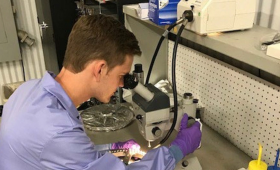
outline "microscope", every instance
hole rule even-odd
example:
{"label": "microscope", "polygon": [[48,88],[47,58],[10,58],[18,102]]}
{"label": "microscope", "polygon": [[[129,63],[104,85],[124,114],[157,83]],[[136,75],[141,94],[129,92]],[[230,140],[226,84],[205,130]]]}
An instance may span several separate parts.
{"label": "microscope", "polygon": [[[152,84],[142,85],[133,75],[127,74],[124,78],[124,89],[133,89],[134,93],[132,97],[132,101],[134,105],[135,113],[139,130],[141,134],[149,143],[156,140],[160,138],[170,129],[173,119],[173,111],[174,105],[172,95],[171,93],[167,94],[163,92]],[[189,117],[195,118],[196,112],[196,107],[198,100],[193,98],[191,93],[185,93],[183,97],[178,103],[178,111],[177,122],[175,126],[175,130],[179,130],[181,120],[184,113],[188,113]]]}
{"label": "microscope", "polygon": [[142,136],[149,142],[151,142],[163,136],[163,134],[170,119],[170,100],[168,96],[153,85],[152,84],[148,84],[145,86],[138,82],[133,75],[127,74],[124,78],[124,88],[129,89],[133,89],[134,93],[132,99],[134,105],[135,113],[139,130]]}
{"label": "microscope", "polygon": [[[173,121],[173,117],[174,113],[172,111],[175,104],[171,102],[172,100],[172,96],[163,92],[152,84],[142,85],[133,75],[127,74],[124,78],[124,89],[133,89],[134,93],[132,99],[135,111],[137,122],[138,128],[141,134],[148,142],[148,147],[150,147],[150,142],[154,141],[164,136],[165,132],[169,130]],[[197,119],[195,119],[196,107],[198,100],[193,98],[191,93],[185,93],[182,99],[178,104],[178,111],[177,122],[175,128],[178,132],[180,125],[180,123],[184,113],[188,113],[189,117],[194,121],[188,121],[194,123],[195,121],[199,121],[202,129],[202,123]],[[192,153],[186,157],[188,158],[181,161],[176,165],[175,170],[179,169],[190,170],[202,170],[201,166],[197,158]]]}

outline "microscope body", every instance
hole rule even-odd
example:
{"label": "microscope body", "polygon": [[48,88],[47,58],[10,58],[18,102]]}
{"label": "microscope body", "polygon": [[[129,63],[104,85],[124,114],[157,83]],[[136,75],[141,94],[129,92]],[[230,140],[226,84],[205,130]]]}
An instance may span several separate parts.
{"label": "microscope body", "polygon": [[147,84],[146,87],[150,92],[154,94],[154,97],[149,101],[146,100],[141,96],[137,93],[133,94],[132,100],[136,106],[135,109],[136,118],[138,119],[137,122],[140,132],[147,141],[153,141],[161,137],[162,137],[163,134],[169,122],[170,118],[170,101],[168,96],[153,85],[151,84]]}
{"label": "microscope body", "polygon": [[[180,124],[184,114],[187,113],[189,117],[189,119],[191,118],[195,119],[196,117],[197,102],[195,101],[199,101],[197,99],[193,99],[193,97],[191,93],[185,93],[183,97],[182,97],[178,95],[177,99],[178,101],[178,111],[176,124],[174,129],[178,132],[180,128]],[[167,127],[167,131],[171,126],[173,121],[174,115],[174,98],[172,93],[167,94],[170,98],[170,123]],[[189,121],[188,126],[191,126],[190,122]],[[185,95],[186,94],[188,95]]]}
{"label": "microscope body", "polygon": [[[153,94],[153,98],[149,101],[140,96],[137,92],[133,94],[132,99],[134,107],[137,120],[138,128],[143,137],[148,141],[151,142],[163,136],[165,132],[169,130],[172,124],[172,120],[174,116],[173,109],[174,105],[172,95],[168,95],[163,92],[150,83],[145,87]],[[196,109],[197,105],[192,98],[184,96],[184,97],[178,100],[178,113],[177,122],[175,128],[178,132],[180,126],[181,120],[185,112],[192,117],[195,118]],[[203,170],[196,156],[191,154],[176,164],[175,170],[183,169],[186,170],[192,170],[194,169],[199,170]]]}
{"label": "microscope body", "polygon": [[[149,101],[145,100],[142,96],[137,93],[134,94],[132,98],[135,108],[135,112],[137,120],[138,127],[140,132],[145,139],[150,142],[155,140],[163,136],[164,132],[170,130],[173,120],[174,114],[173,109],[174,111],[173,93],[172,95],[168,94],[168,95],[163,92],[150,83],[145,87],[153,94],[153,98]],[[188,113],[189,117],[195,118],[197,103],[193,102],[193,98],[188,96],[188,97],[184,96],[184,98],[178,96],[178,112],[177,119],[175,127],[175,130],[179,131],[180,123],[184,113]]]}

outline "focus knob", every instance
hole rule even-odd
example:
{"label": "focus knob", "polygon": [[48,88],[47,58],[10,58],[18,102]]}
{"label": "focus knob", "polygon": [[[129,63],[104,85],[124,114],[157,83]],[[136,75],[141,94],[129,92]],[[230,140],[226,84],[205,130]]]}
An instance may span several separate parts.
{"label": "focus knob", "polygon": [[189,164],[187,160],[183,160],[182,165],[183,167],[187,167]]}
{"label": "focus knob", "polygon": [[142,115],[138,114],[136,117],[136,119],[141,120],[142,119]]}
{"label": "focus knob", "polygon": [[160,128],[158,127],[154,127],[152,130],[153,135],[157,137],[159,137],[160,136],[162,132]]}
{"label": "focus knob", "polygon": [[194,5],[191,5],[191,9],[193,10],[194,9]]}

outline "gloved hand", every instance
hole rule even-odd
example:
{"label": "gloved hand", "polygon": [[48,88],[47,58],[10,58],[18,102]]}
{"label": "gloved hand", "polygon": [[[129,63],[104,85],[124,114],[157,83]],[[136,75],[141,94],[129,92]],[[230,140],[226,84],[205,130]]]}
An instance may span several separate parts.
{"label": "gloved hand", "polygon": [[188,154],[193,152],[198,148],[201,141],[201,135],[200,126],[199,122],[195,122],[192,126],[188,128],[187,126],[188,122],[188,115],[186,114],[184,114],[182,119],[181,122],[180,129],[178,134],[174,141],[170,144],[173,145],[175,145],[179,147],[185,157]]}
{"label": "gloved hand", "polygon": [[122,142],[120,142],[112,143],[111,149],[140,149],[140,145],[134,140],[132,139]]}

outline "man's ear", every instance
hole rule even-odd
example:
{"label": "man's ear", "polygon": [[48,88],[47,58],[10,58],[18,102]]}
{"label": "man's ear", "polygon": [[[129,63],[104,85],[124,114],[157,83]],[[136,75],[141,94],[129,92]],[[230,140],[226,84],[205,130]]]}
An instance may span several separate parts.
{"label": "man's ear", "polygon": [[97,82],[99,82],[101,80],[101,76],[105,75],[107,70],[107,64],[105,60],[97,60],[92,63],[93,64],[92,69],[93,76],[94,76]]}

